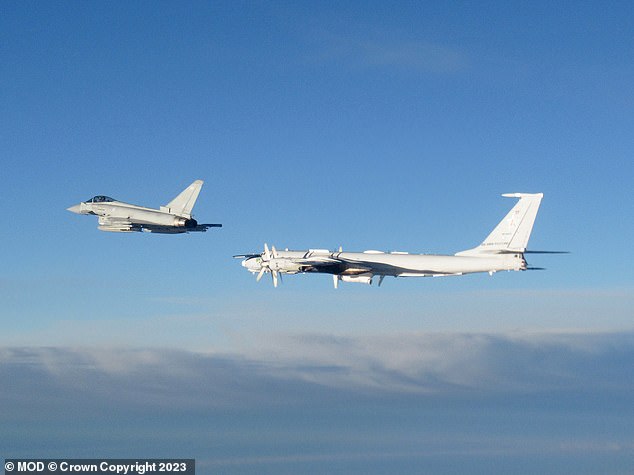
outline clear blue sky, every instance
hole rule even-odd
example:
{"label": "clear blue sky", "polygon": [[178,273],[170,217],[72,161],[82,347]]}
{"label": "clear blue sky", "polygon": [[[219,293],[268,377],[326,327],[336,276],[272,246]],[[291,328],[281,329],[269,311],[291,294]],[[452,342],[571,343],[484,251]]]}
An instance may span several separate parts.
{"label": "clear blue sky", "polygon": [[[7,2],[0,4],[0,185],[5,205],[0,272],[0,347],[35,348],[36,359],[49,360],[36,348],[58,347],[62,353],[97,347],[102,360],[113,356],[105,348],[123,348],[134,361],[140,348],[152,348],[160,362],[168,349],[190,355],[222,354],[267,366],[347,365],[346,352],[290,349],[279,341],[302,341],[308,334],[357,348],[382,335],[380,361],[390,367],[399,338],[427,340],[431,335],[495,335],[508,343],[509,355],[524,354],[513,335],[528,332],[542,346],[544,334],[589,335],[604,331],[625,343],[623,372],[632,362],[631,332],[634,313],[634,272],[632,268],[634,151],[634,72],[633,7],[625,2],[534,2],[528,5],[499,2],[331,2]],[[387,279],[381,288],[347,284],[334,291],[329,276],[291,276],[275,291],[267,281],[257,283],[231,255],[261,250],[263,243],[292,248],[374,249],[450,253],[477,245],[513,204],[501,192],[544,192],[530,247],[540,250],[570,250],[569,256],[531,256],[531,263],[548,271],[431,279]],[[99,233],[94,219],[70,214],[64,209],[98,193],[147,206],[161,206],[198,177],[206,181],[194,212],[199,222],[222,222],[224,227],[205,234],[174,236]],[[291,372],[292,382],[311,380],[340,391],[323,397],[337,400],[352,389],[335,380]],[[394,363],[405,378],[417,358]],[[361,352],[359,367],[371,366],[371,353]],[[554,353],[586,343],[564,341]],[[475,355],[449,347],[459,360]],[[576,366],[576,352],[559,364]],[[250,389],[260,381],[247,370]],[[4,361],[9,367],[17,356],[6,352]],[[528,366],[542,360],[531,352]],[[613,348],[602,339],[598,347]]]}

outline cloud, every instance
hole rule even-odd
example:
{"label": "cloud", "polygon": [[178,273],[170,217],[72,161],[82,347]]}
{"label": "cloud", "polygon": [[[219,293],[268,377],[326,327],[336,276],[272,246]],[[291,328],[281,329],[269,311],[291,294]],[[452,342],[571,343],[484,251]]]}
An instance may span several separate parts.
{"label": "cloud", "polygon": [[406,333],[352,338],[314,334],[280,337],[274,350],[260,350],[257,354],[278,375],[283,374],[296,379],[333,387],[348,388],[356,387],[381,391],[424,393],[454,393],[460,391],[504,392],[513,391],[533,392],[593,388],[602,385],[634,391],[633,370],[629,363],[634,361],[634,334],[521,333],[504,335],[488,334],[425,333],[419,334]]}
{"label": "cloud", "polygon": [[329,34],[324,34],[320,45],[322,59],[326,61],[341,61],[348,64],[361,66],[369,68],[397,68],[405,70],[420,71],[437,74],[452,74],[466,69],[469,65],[468,59],[464,53],[452,47],[422,40],[406,41],[392,40],[378,40],[340,36]]}
{"label": "cloud", "polygon": [[576,468],[627,467],[634,449],[634,418],[631,414],[631,400],[634,393],[634,333],[531,333],[497,334],[411,333],[358,337],[315,333],[274,336],[256,348],[230,354],[147,348],[76,348],[26,347],[0,348],[0,434],[11,456],[61,456],[94,456],[98,446],[100,456],[138,456],[149,451],[175,457],[194,456],[201,470],[229,468],[255,472],[322,473],[326,471],[455,473],[468,466],[472,473],[488,473],[492,465],[510,470],[530,459],[524,473],[568,471]]}
{"label": "cloud", "polygon": [[18,381],[21,388],[33,381],[69,392],[95,393],[95,397],[111,397],[129,402],[153,400],[157,404],[227,405],[280,400],[315,390],[333,390],[371,394],[455,394],[474,391],[485,393],[597,390],[634,391],[634,335],[630,333],[610,334],[590,334],[523,333],[500,335],[491,334],[409,333],[399,335],[355,337],[318,334],[281,335],[271,339],[268,343],[240,354],[221,354],[159,349],[103,348],[5,348],[0,351],[0,370],[5,380]]}

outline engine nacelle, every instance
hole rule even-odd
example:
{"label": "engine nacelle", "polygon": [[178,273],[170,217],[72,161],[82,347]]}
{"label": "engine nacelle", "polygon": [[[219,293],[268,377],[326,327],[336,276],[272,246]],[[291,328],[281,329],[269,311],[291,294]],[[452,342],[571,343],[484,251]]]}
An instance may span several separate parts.
{"label": "engine nacelle", "polygon": [[180,227],[193,228],[197,226],[198,224],[196,220],[194,219],[179,218],[175,218],[174,221],[174,226]]}
{"label": "engine nacelle", "polygon": [[366,284],[371,286],[373,275],[371,274],[362,274],[358,275],[344,275],[338,276],[339,280],[346,282],[353,282]]}
{"label": "engine nacelle", "polygon": [[300,271],[301,265],[295,262],[291,259],[281,258],[273,258],[268,261],[268,266],[270,270],[291,274],[299,273]]}

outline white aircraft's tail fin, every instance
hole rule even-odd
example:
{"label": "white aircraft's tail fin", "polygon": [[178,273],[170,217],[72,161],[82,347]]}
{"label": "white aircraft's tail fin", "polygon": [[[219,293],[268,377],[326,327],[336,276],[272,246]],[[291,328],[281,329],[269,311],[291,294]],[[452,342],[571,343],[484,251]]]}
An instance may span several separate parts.
{"label": "white aircraft's tail fin", "polygon": [[519,253],[523,253],[526,249],[541,201],[543,197],[543,193],[532,194],[522,193],[502,194],[502,196],[507,197],[519,198],[519,200],[504,218],[478,247],[457,253],[456,255],[476,255],[480,254]]}
{"label": "white aircraft's tail fin", "polygon": [[161,209],[173,214],[184,217],[191,218],[191,212],[194,206],[204,182],[201,180],[196,180],[191,184],[176,197],[166,205],[160,208]]}

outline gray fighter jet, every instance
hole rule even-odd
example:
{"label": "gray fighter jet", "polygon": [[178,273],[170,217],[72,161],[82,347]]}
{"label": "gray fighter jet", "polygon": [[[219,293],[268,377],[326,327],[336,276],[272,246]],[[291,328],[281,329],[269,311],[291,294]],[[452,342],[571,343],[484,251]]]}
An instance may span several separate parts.
{"label": "gray fighter jet", "polygon": [[167,234],[176,234],[194,232],[204,232],[211,227],[221,227],[223,224],[200,224],[193,218],[191,213],[203,184],[203,180],[196,180],[165,206],[156,209],[143,207],[119,201],[108,196],[98,195],[86,201],[70,207],[67,210],[78,214],[90,214],[98,216],[98,229],[103,231],[118,232],[145,232]]}

